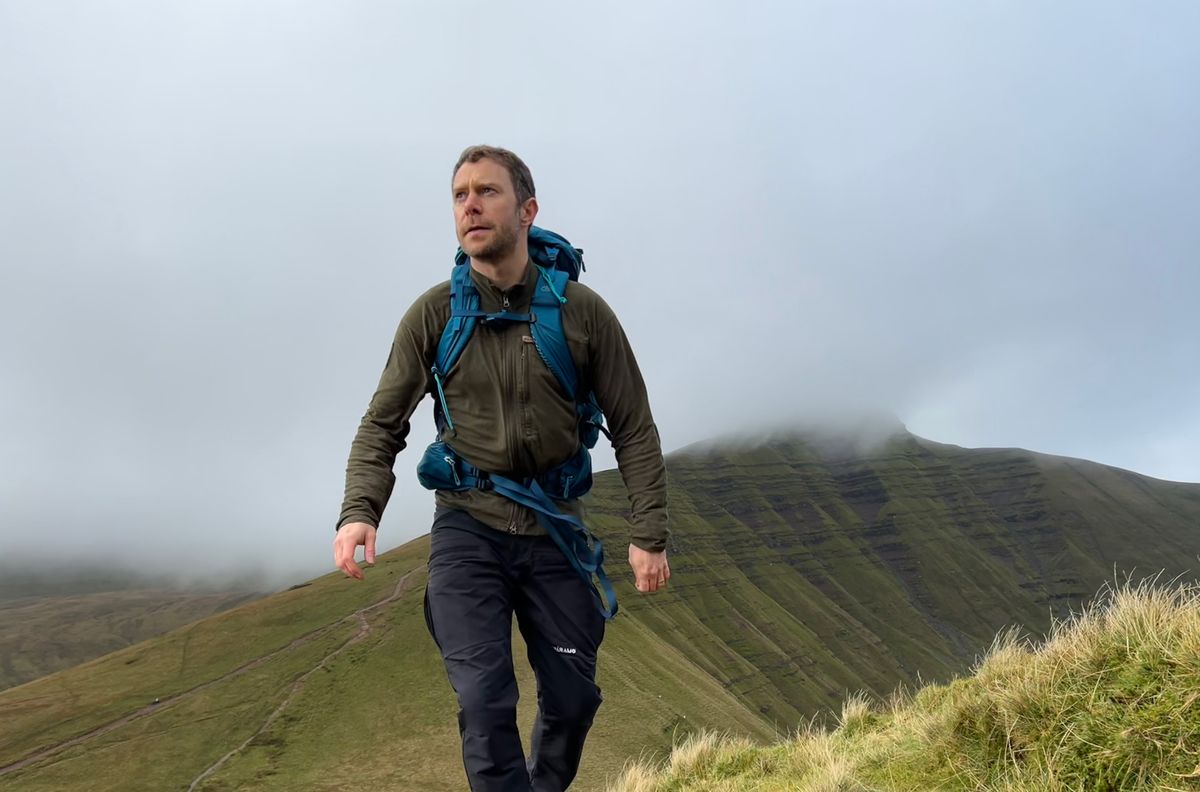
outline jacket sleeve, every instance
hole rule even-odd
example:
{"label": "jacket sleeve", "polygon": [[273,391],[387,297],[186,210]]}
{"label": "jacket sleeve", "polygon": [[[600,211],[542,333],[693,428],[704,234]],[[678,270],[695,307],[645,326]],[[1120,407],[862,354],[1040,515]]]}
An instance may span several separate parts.
{"label": "jacket sleeve", "polygon": [[667,476],[658,431],[653,419],[645,384],[626,334],[609,306],[597,295],[595,329],[589,340],[593,387],[600,406],[604,412],[612,435],[618,467],[626,487],[631,507],[631,542],[642,549],[657,552],[664,550],[669,536],[667,502]]}
{"label": "jacket sleeve", "polygon": [[427,308],[428,300],[422,297],[413,305],[399,324],[377,388],[361,421],[352,444],[346,470],[344,497],[337,528],[349,522],[365,522],[377,528],[394,486],[395,476],[392,470],[397,454],[405,448],[412,414],[431,387],[429,372],[437,342],[431,331],[436,321]]}

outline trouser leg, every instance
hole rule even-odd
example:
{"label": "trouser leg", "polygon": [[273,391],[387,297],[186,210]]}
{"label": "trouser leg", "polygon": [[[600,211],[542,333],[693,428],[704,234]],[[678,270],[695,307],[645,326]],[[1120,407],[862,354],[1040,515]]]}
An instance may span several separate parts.
{"label": "trouser leg", "polygon": [[442,654],[449,680],[457,696],[464,765],[472,792],[530,792],[530,782],[515,718],[518,693],[512,664],[511,629],[513,583],[506,568],[501,535],[489,536],[487,526],[470,531],[462,525],[462,512],[439,512],[433,527],[425,603],[427,625]]}
{"label": "trouser leg", "polygon": [[564,792],[576,776],[586,737],[602,699],[600,689],[595,683],[597,653],[604,634],[604,620],[597,608],[593,594],[557,546],[547,540],[535,548],[531,573],[523,581],[515,603],[519,626],[528,648],[528,656],[538,682],[538,711],[533,730],[528,768],[533,792]]}

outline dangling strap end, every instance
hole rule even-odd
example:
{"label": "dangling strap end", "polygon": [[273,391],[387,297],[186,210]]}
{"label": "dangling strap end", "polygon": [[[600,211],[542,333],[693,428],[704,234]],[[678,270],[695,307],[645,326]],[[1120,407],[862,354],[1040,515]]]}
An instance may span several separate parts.
{"label": "dangling strap end", "polygon": [[549,289],[559,302],[560,304],[564,304],[568,301],[563,295],[559,293],[545,268],[539,267],[539,269],[541,276],[545,281]]}
{"label": "dangling strap end", "polygon": [[437,390],[442,412],[448,427],[454,436],[458,436],[455,428],[446,402],[442,381],[442,374],[436,365],[431,368]]}

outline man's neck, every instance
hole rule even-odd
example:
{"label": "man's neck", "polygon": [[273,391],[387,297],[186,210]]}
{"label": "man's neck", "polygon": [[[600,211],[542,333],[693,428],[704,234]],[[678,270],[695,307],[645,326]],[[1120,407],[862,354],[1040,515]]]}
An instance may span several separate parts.
{"label": "man's neck", "polygon": [[528,261],[528,245],[517,245],[512,254],[500,260],[478,260],[474,258],[470,260],[472,268],[484,276],[502,291],[507,291],[524,280]]}

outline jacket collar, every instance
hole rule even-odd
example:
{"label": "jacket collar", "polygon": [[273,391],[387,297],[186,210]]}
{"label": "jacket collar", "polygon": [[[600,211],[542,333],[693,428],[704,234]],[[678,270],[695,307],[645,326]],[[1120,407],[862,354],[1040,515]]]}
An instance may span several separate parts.
{"label": "jacket collar", "polygon": [[531,261],[527,261],[524,279],[516,283],[505,292],[501,290],[489,279],[471,267],[470,276],[481,297],[481,309],[486,311],[499,310],[502,304],[503,298],[506,294],[510,303],[510,310],[516,310],[520,307],[528,304],[535,287],[538,274],[536,266]]}

